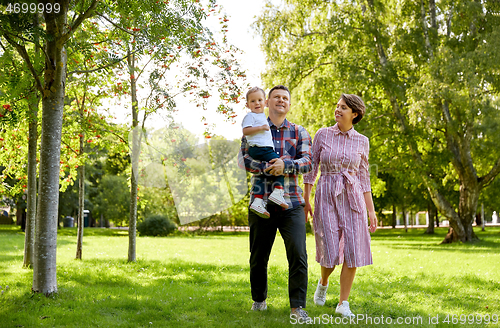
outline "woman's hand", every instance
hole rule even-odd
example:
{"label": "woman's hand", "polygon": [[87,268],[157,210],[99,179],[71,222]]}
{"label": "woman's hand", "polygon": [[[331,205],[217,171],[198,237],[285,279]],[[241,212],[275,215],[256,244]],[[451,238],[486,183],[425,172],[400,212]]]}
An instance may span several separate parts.
{"label": "woman's hand", "polygon": [[378,221],[377,220],[376,213],[374,211],[370,211],[369,214],[370,224],[369,231],[372,233],[374,233],[377,229],[378,224],[377,226]]}
{"label": "woman's hand", "polygon": [[308,215],[310,214],[312,218],[313,217],[313,213],[312,208],[310,202],[310,198],[312,187],[314,185],[306,183],[304,185],[304,195],[305,204],[304,209],[305,217],[305,221],[308,222]]}
{"label": "woman's hand", "polygon": [[313,216],[313,214],[312,207],[309,200],[307,198],[305,201],[304,211],[305,213],[305,222],[308,222],[308,215],[310,214],[312,218]]}

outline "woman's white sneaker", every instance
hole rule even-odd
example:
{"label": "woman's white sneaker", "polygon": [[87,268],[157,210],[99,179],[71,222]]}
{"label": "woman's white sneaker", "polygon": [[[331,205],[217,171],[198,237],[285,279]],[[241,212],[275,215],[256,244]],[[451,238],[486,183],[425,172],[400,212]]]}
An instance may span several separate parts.
{"label": "woman's white sneaker", "polygon": [[342,315],[342,317],[346,317],[348,318],[355,317],[355,315],[350,310],[348,301],[344,301],[339,305],[337,306],[335,312]]}
{"label": "woman's white sneaker", "polygon": [[322,306],[325,304],[326,300],[326,295],[329,283],[328,282],[327,286],[323,286],[320,282],[321,282],[321,277],[318,282],[317,288],[314,295],[314,303],[317,305]]}

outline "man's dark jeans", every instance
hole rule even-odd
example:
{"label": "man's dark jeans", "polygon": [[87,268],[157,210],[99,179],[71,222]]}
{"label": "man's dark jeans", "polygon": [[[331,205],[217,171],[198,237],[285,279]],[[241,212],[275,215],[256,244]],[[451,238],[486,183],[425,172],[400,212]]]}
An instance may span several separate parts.
{"label": "man's dark jeans", "polygon": [[270,214],[270,219],[261,218],[249,210],[248,216],[250,231],[250,277],[252,297],[253,301],[260,302],[264,301],[267,297],[267,270],[269,258],[276,234],[278,228],[284,241],[289,267],[289,278],[288,285],[290,304],[291,308],[306,307],[306,299],[308,279],[308,271],[306,245],[306,235],[304,206],[302,205],[286,210],[281,209],[279,206],[268,204],[268,210]]}

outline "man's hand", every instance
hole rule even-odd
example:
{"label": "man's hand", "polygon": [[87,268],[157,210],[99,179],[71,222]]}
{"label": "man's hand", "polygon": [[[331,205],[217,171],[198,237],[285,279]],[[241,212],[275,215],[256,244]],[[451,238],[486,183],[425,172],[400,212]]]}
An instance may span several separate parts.
{"label": "man's hand", "polygon": [[271,165],[265,169],[265,171],[272,175],[277,176],[283,175],[284,169],[284,163],[282,159],[280,158],[275,158],[268,162],[271,164]]}

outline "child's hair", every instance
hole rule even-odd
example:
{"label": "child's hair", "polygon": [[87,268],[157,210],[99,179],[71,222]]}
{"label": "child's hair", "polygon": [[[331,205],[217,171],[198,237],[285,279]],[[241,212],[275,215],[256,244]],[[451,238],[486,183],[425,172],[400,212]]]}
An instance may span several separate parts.
{"label": "child's hair", "polygon": [[248,100],[248,96],[251,94],[259,91],[263,93],[265,99],[265,94],[264,90],[259,87],[255,86],[256,87],[253,87],[247,92],[246,97],[247,102]]}

